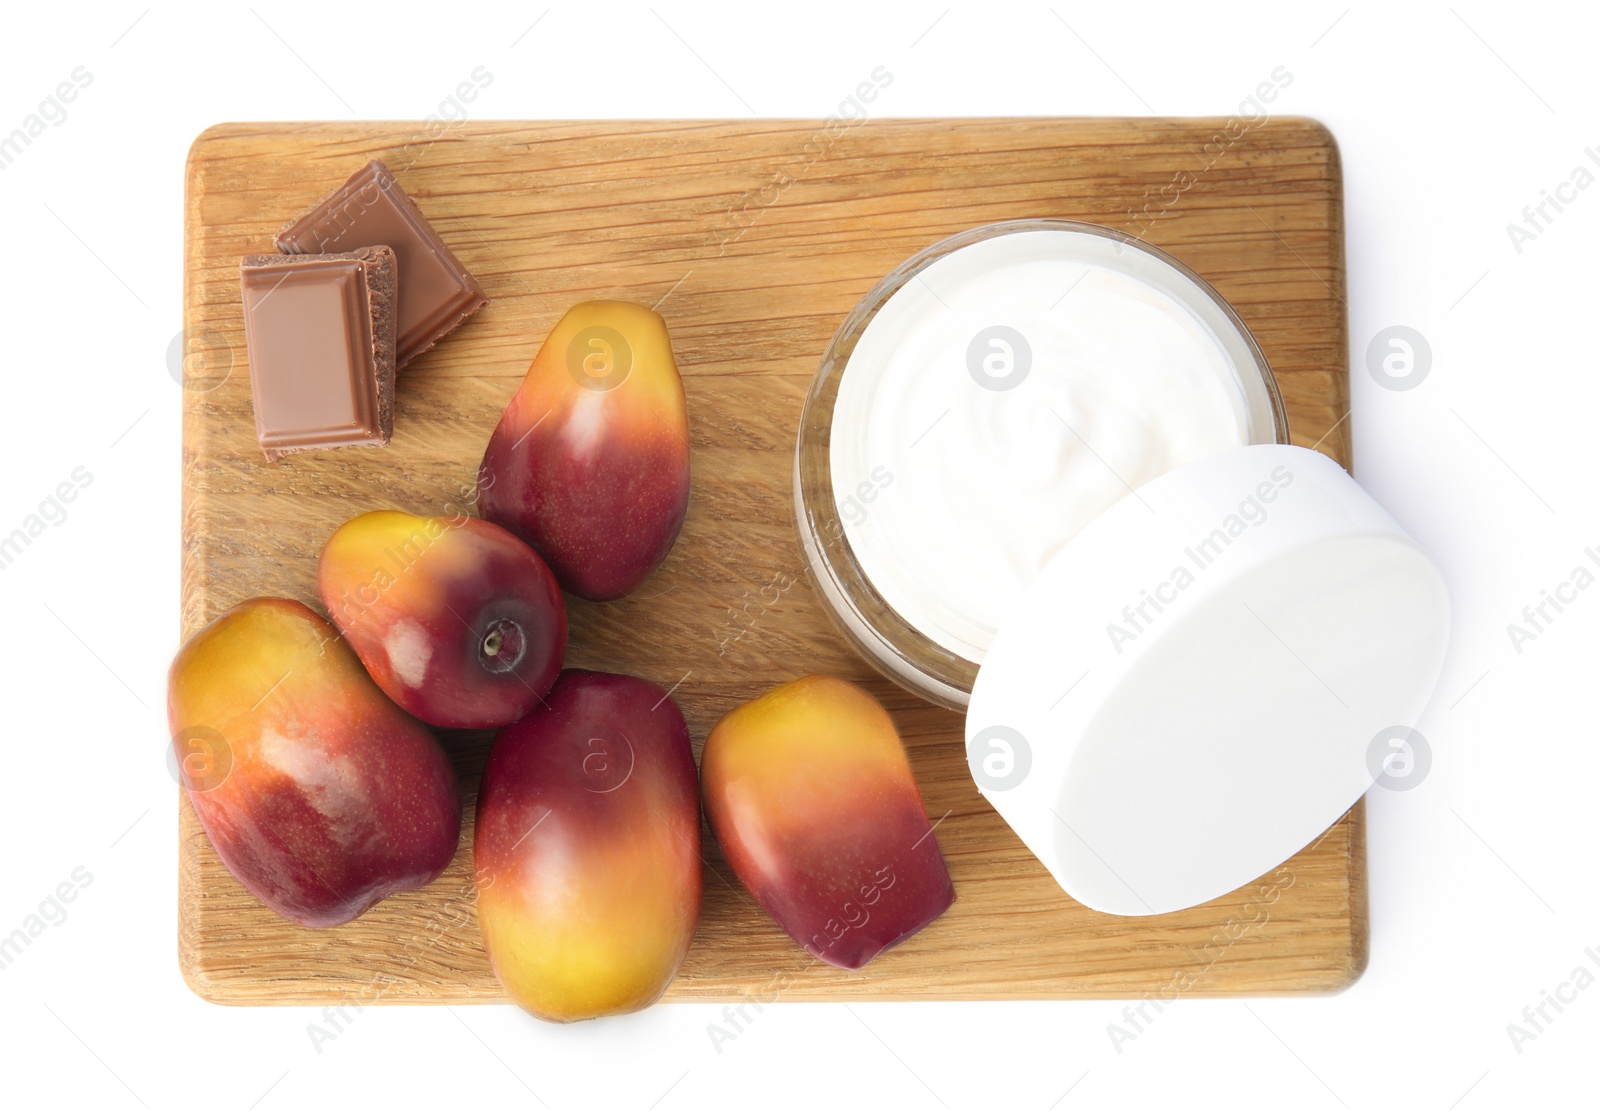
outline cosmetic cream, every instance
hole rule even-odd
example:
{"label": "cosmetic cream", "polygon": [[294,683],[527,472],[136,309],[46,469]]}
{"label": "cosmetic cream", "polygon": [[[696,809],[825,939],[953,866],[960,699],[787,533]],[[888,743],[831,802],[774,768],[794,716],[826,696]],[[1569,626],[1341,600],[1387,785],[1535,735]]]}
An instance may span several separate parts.
{"label": "cosmetic cream", "polygon": [[958,707],[990,642],[1048,561],[1089,522],[1141,485],[1190,462],[1253,443],[1287,440],[1281,407],[1265,361],[1235,314],[1205,283],[1173,258],[1111,230],[1072,222],[1030,221],[987,226],[940,243],[897,269],[862,304],[836,337],[802,424],[797,477],[803,513],[816,520],[804,490],[825,484],[833,522],[816,525],[806,552],[836,574],[822,589],[835,617],[880,667],[912,661],[913,690]]}

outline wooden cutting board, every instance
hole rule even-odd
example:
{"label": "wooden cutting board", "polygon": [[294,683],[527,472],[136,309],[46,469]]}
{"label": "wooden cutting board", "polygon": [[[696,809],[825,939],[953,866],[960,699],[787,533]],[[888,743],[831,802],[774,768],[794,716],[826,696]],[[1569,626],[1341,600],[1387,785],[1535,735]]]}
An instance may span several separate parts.
{"label": "wooden cutting board", "polygon": [[[961,716],[918,701],[875,675],[828,624],[802,568],[792,511],[791,460],[801,402],[832,332],[863,293],[904,258],[954,232],[1001,219],[1058,216],[1138,232],[1206,276],[1243,315],[1277,373],[1296,442],[1350,463],[1341,172],[1334,140],[1313,121],[1030,119],[841,122],[771,121],[222,125],[193,144],[186,179],[182,626],[185,637],[246,596],[287,595],[315,604],[314,568],[323,540],[349,516],[377,507],[437,512],[469,490],[487,437],[547,331],[573,302],[609,297],[657,306],[670,326],[691,412],[693,490],[686,527],[663,567],[631,598],[606,605],[572,601],[569,664],[634,674],[673,688],[697,746],[725,710],[803,672],[829,672],[862,682],[889,707],[903,737],[958,891],[954,907],[934,925],[855,974],[810,962],[737,885],[708,832],[703,921],[668,1000],[978,999],[1169,996],[1320,992],[1341,989],[1362,973],[1368,953],[1362,805],[1263,882],[1199,908],[1160,917],[1116,919],[1069,900],[980,796],[966,772]],[[493,299],[490,305],[401,374],[392,446],[301,454],[269,466],[255,447],[240,307],[239,256],[273,249],[272,234],[371,157],[381,157]],[[446,734],[467,797],[462,846],[448,871],[427,889],[390,898],[348,926],[315,932],[288,924],[257,903],[223,868],[181,793],[179,949],[183,974],[201,996],[225,1003],[486,1002],[504,1000],[486,961],[471,905],[470,827],[488,734]]]}

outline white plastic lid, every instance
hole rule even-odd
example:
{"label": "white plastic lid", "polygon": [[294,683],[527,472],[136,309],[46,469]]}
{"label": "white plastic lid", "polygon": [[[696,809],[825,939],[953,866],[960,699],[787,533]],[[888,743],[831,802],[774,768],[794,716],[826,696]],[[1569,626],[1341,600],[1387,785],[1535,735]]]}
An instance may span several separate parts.
{"label": "white plastic lid", "polygon": [[1076,535],[1045,567],[991,645],[973,687],[966,724],[969,765],[980,790],[1070,895],[1091,908],[1119,915],[1153,915],[1204,903],[1252,881],[1288,859],[1334,823],[1371,786],[1396,728],[1414,726],[1440,677],[1448,641],[1449,611],[1443,577],[1418,546],[1341,467],[1318,452],[1282,445],[1257,445],[1220,453],[1173,471],[1135,490]]}

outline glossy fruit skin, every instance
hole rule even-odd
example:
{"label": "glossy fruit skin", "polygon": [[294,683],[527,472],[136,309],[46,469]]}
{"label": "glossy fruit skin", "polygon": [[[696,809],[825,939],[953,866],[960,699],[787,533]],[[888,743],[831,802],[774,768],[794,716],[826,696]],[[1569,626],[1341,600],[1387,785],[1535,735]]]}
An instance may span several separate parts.
{"label": "glossy fruit skin", "polygon": [[684,393],[664,321],[652,310],[626,302],[585,302],[572,307],[549,334],[503,414],[487,446],[479,474],[480,514],[528,541],[548,563],[565,591],[590,600],[612,600],[636,589],[665,558],[685,521],[690,487],[688,422]]}
{"label": "glossy fruit skin", "polygon": [[823,962],[853,971],[940,916],[954,900],[954,890],[901,743],[888,713],[869,693],[833,676],[812,675],[793,681],[731,711],[712,729],[702,753],[702,785],[706,814],[731,868],[764,908],[797,943]]}
{"label": "glossy fruit skin", "polygon": [[621,675],[567,669],[562,673],[543,706],[499,732],[482,777],[473,850],[481,879],[478,914],[493,972],[518,1004],[538,1017],[561,1022],[635,1011],[654,1003],[671,983],[690,945],[698,920],[703,888],[697,786],[692,748],[682,714],[666,692],[652,683]]}
{"label": "glossy fruit skin", "polygon": [[240,603],[194,635],[179,651],[169,673],[168,716],[182,777],[195,811],[225,867],[261,901],[289,921],[317,929],[346,923],[389,894],[428,884],[448,865],[458,845],[462,802],[452,765],[429,729],[393,704],[374,683],[334,628],[298,600],[259,597]]}
{"label": "glossy fruit skin", "polygon": [[388,510],[365,513],[340,526],[325,545],[318,567],[319,594],[333,619],[382,690],[406,711],[435,726],[454,728],[493,728],[511,723],[539,704],[560,671],[567,640],[566,606],[550,569],[526,543],[499,526],[469,517],[424,517]]}

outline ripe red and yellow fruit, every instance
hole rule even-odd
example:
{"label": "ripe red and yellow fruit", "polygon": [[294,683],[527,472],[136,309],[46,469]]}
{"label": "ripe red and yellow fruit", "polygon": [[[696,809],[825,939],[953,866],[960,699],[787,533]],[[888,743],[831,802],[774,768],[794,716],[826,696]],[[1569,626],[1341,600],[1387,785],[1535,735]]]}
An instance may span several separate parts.
{"label": "ripe red and yellow fruit", "polygon": [[325,545],[318,570],[319,593],[330,614],[380,687],[405,710],[433,725],[456,728],[493,728],[515,721],[538,704],[559,673],[567,639],[566,607],[550,569],[526,543],[498,525],[467,517],[421,517],[395,511],[373,511],[342,524]]}
{"label": "ripe red and yellow fruit", "polygon": [[499,732],[482,777],[473,852],[485,885],[479,893],[478,916],[493,971],[516,1002],[533,1014],[555,1022],[637,1011],[655,1002],[670,984],[690,945],[699,917],[702,888],[698,799],[693,755],[683,716],[668,694],[653,683],[622,675],[564,670],[542,706]]}
{"label": "ripe red and yellow fruit", "polygon": [[793,681],[733,710],[715,725],[702,751],[702,784],[706,814],[731,868],[764,908],[797,943],[825,963],[854,970],[934,920],[954,902],[953,887],[898,734],[884,707],[858,686],[831,676],[812,675]]}
{"label": "ripe red and yellow fruit", "polygon": [[375,684],[334,628],[299,601],[259,597],[237,605],[191,637],[176,656],[169,674],[168,714],[178,768],[200,821],[224,865],[263,903],[291,921],[316,928],[345,923],[391,893],[427,884],[445,868],[457,848],[461,816],[460,794],[450,762],[428,728],[395,705]]}
{"label": "ripe red and yellow fruit", "polygon": [[552,329],[500,419],[482,459],[479,482],[481,514],[528,541],[549,564],[564,590],[593,601],[623,597],[643,582],[667,555],[685,519],[689,495],[689,438],[684,392],[664,321],[651,309],[625,302],[598,301],[574,305]]}

